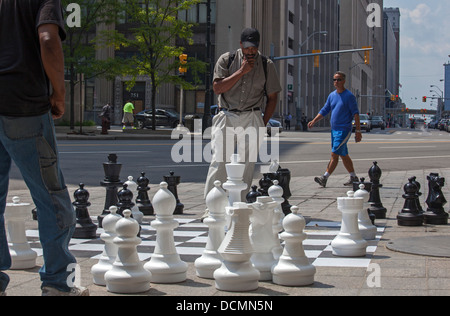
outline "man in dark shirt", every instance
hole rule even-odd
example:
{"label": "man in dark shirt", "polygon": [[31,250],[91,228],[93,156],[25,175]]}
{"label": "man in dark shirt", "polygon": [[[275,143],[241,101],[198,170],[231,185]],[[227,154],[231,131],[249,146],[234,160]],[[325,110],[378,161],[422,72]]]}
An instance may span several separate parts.
{"label": "man in dark shirt", "polygon": [[[65,39],[64,24],[60,0],[0,0],[0,271],[10,269],[11,261],[4,226],[4,214],[8,190],[9,172],[13,160],[18,167],[27,185],[37,209],[40,240],[43,250],[44,264],[40,270],[42,285],[42,295],[47,296],[61,295],[66,296],[88,295],[87,290],[74,287],[70,275],[75,268],[76,260],[69,252],[68,245],[75,227],[76,218],[69,194],[60,169],[53,123],[53,119],[63,117],[65,106],[64,61],[61,40]],[[9,279],[5,273],[0,272],[0,296],[4,295]]]}

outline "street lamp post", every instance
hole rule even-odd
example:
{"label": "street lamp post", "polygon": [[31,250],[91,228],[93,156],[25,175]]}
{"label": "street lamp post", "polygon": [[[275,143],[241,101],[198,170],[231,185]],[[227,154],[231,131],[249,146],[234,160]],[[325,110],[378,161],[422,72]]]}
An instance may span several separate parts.
{"label": "street lamp post", "polygon": [[444,101],[444,93],[438,86],[434,85],[430,85],[431,88],[435,87],[436,88],[441,92],[441,97],[442,98],[438,99],[437,111],[436,115],[439,120],[441,117],[442,112],[442,108]]}
{"label": "street lamp post", "polygon": [[[296,112],[297,121],[296,126],[296,130],[301,130],[301,118],[302,114],[301,95],[301,59],[299,59],[298,72],[298,87],[297,91],[298,91]],[[303,54],[302,53],[302,47],[306,44],[308,43],[309,39],[311,39],[314,35],[319,34],[324,35],[324,36],[328,35],[328,31],[316,31],[309,35],[307,39],[299,45],[299,55]]]}

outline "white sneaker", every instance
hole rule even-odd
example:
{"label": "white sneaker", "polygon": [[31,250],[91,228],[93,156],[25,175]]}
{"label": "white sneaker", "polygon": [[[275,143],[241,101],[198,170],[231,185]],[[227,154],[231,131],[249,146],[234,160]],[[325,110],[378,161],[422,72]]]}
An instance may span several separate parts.
{"label": "white sneaker", "polygon": [[52,287],[43,287],[42,290],[42,296],[89,296],[89,291],[87,288],[81,287],[73,287],[70,292],[67,292],[61,291]]}

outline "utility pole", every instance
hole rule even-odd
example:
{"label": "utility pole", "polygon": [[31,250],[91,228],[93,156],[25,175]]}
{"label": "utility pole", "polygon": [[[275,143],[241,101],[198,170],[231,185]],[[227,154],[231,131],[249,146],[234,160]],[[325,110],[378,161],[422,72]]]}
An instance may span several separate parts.
{"label": "utility pole", "polygon": [[212,65],[211,36],[211,0],[207,0],[206,4],[207,8],[207,21],[206,44],[206,58],[207,66],[205,80],[205,101],[203,119],[202,123],[203,131],[207,128],[211,126],[211,116],[212,94],[211,84],[212,78],[212,73],[211,69]]}

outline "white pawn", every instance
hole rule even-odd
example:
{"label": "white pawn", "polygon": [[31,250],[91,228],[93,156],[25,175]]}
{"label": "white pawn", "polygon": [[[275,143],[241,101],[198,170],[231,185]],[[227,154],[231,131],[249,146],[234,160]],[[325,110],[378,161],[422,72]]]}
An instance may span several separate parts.
{"label": "white pawn", "polygon": [[281,238],[285,241],[285,247],[282,255],[279,260],[278,264],[272,269],[274,283],[285,286],[304,286],[314,284],[314,277],[316,272],[316,268],[310,264],[308,259],[305,254],[303,243],[307,236],[304,232],[306,221],[299,213],[299,208],[294,205],[291,209],[292,213],[286,216],[283,221],[283,226],[285,231],[281,234]]}
{"label": "white pawn", "polygon": [[149,262],[143,266],[152,273],[152,283],[179,283],[187,280],[187,272],[188,266],[185,262],[181,260],[179,255],[176,250],[174,239],[174,229],[178,227],[179,223],[173,218],[173,213],[176,206],[176,199],[172,193],[167,189],[168,185],[165,181],[160,184],[160,189],[155,195],[153,199],[153,204],[156,216],[155,220],[151,222],[151,226],[156,229],[157,233],[156,245],[155,250]]}
{"label": "white pawn", "polygon": [[126,209],[123,213],[124,217],[117,222],[116,227],[117,238],[116,236],[113,241],[118,246],[118,251],[116,259],[111,270],[105,272],[105,279],[107,290],[114,293],[127,294],[131,294],[145,292],[150,289],[151,273],[144,268],[138,256],[137,247],[142,241],[137,235],[139,231],[139,225],[137,221],[131,217],[131,211]]}
{"label": "white pawn", "polygon": [[360,184],[359,187],[360,189],[355,192],[354,197],[362,197],[364,201],[363,208],[359,213],[358,218],[358,223],[359,229],[364,239],[369,240],[375,240],[377,232],[377,227],[373,225],[368,212],[368,203],[370,196],[369,192],[365,190],[364,184]]}
{"label": "white pawn", "polygon": [[285,199],[282,196],[284,192],[282,187],[279,184],[278,180],[274,180],[273,185],[269,188],[268,193],[271,198],[278,204],[274,211],[272,231],[274,241],[277,241],[276,246],[272,250],[275,259],[278,260],[282,254],[283,250],[279,237],[279,234],[283,229],[282,223],[285,216],[281,206]]}
{"label": "white pawn", "polygon": [[13,203],[6,203],[5,218],[8,231],[9,248],[12,264],[10,269],[13,270],[30,269],[36,266],[37,253],[32,250],[27,240],[24,221],[31,208],[29,203],[20,203],[20,197],[13,197]]}
{"label": "white pawn", "polygon": [[[144,215],[139,209],[136,203],[135,204],[131,209],[133,218],[140,224],[144,223],[143,222]],[[137,183],[133,181],[133,177],[131,176],[129,176],[127,181],[123,184],[127,184],[127,188],[133,193],[133,195],[137,194],[137,187],[138,187]]]}
{"label": "white pawn", "polygon": [[102,286],[106,286],[105,277],[105,273],[110,270],[111,270],[116,259],[118,250],[117,246],[113,241],[116,236],[116,225],[119,220],[122,219],[122,216],[118,215],[116,206],[111,206],[109,209],[110,214],[107,215],[103,220],[102,224],[104,231],[101,235],[100,238],[104,241],[105,245],[103,253],[102,253],[98,263],[92,267],[91,272],[93,276],[94,284]]}
{"label": "white pawn", "polygon": [[217,251],[224,239],[225,235],[225,226],[226,222],[225,215],[228,204],[228,198],[226,192],[221,187],[221,181],[215,181],[215,187],[209,193],[206,198],[206,204],[209,211],[209,217],[204,220],[204,222],[209,228],[207,243],[202,255],[202,256],[195,261],[196,275],[202,278],[213,279],[213,272],[222,265],[222,258]]}
{"label": "white pawn", "polygon": [[258,290],[259,284],[260,272],[253,266],[250,260],[253,253],[253,248],[249,237],[250,215],[252,211],[246,203],[238,202],[231,207],[227,207],[227,212],[231,218],[231,225],[230,229],[227,233],[225,238],[218,251],[221,255],[223,259],[222,266],[214,272],[215,285],[217,289],[224,291],[237,292]]}
{"label": "white pawn", "polygon": [[275,208],[278,202],[273,201],[271,197],[265,196],[257,197],[257,202],[248,205],[254,209],[250,218],[251,220],[251,229],[250,236],[254,252],[251,258],[251,261],[256,269],[258,269],[261,275],[259,281],[268,281],[272,280],[271,268],[277,263],[272,251],[279,243],[280,245],[278,238],[274,241],[273,228],[274,207]]}
{"label": "white pawn", "polygon": [[331,243],[333,255],[345,257],[362,257],[366,255],[366,249],[368,245],[367,241],[364,240],[358,226],[358,213],[362,210],[364,201],[362,197],[354,197],[354,192],[352,191],[347,192],[348,197],[337,198],[338,209],[342,214],[342,223],[340,232]]}

